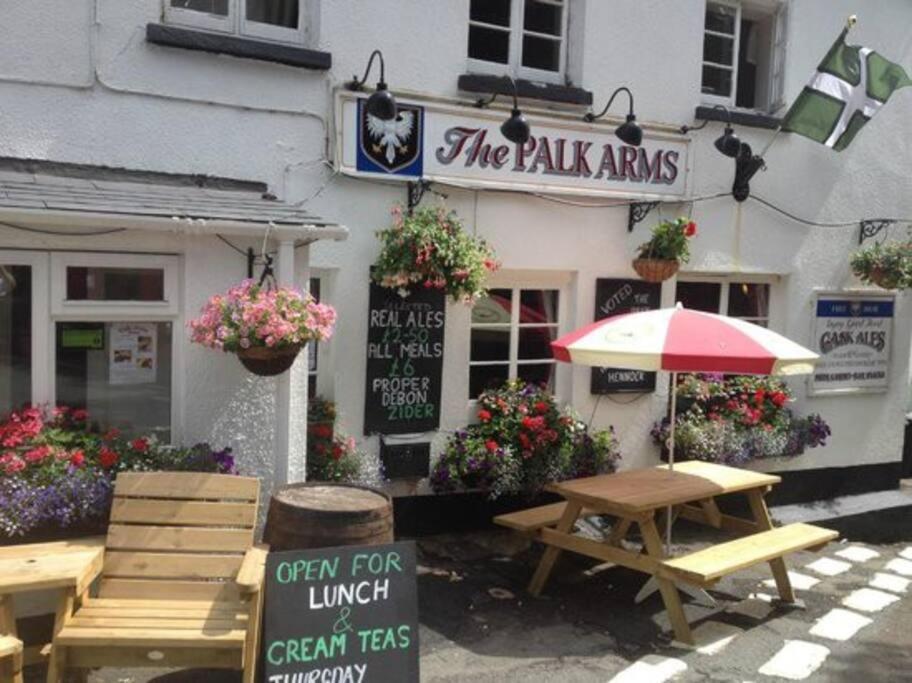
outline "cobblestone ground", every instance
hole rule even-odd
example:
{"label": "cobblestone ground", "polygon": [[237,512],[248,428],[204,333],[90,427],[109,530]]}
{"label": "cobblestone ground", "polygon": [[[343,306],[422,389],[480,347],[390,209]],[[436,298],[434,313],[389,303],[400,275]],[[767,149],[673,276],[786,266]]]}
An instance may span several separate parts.
{"label": "cobblestone ground", "polygon": [[[847,683],[909,681],[912,662],[912,543],[872,545],[848,541],[831,544],[820,553],[796,553],[788,562],[801,606],[778,604],[766,565],[726,578],[711,592],[717,603],[712,609],[689,602],[685,608],[699,642],[696,649],[678,647],[670,639],[661,601],[657,594],[638,606],[631,601],[644,576],[622,568],[601,566],[564,554],[541,598],[532,598],[523,591],[541,551],[506,531],[425,539],[420,542],[419,592],[422,680],[429,683],[580,682],[652,683],[662,681],[837,681]],[[102,669],[89,674],[89,683],[168,683],[240,681],[239,675],[221,672]],[[681,529],[675,554],[701,547],[710,537]],[[43,670],[34,669],[26,680],[43,680]]]}

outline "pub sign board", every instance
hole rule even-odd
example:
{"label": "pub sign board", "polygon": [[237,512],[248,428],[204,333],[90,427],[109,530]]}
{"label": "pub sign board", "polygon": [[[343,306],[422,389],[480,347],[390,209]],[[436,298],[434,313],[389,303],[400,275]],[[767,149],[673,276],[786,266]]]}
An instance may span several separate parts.
{"label": "pub sign board", "polygon": [[404,434],[430,431],[438,429],[440,414],[446,301],[444,292],[436,289],[414,288],[408,297],[401,297],[396,291],[371,282],[369,297],[365,419],[364,434]]}
{"label": "pub sign board", "polygon": [[[654,310],[660,308],[661,285],[636,279],[612,279],[598,278],[596,284],[595,321],[626,313]],[[655,391],[656,373],[638,370],[604,367],[596,367],[592,369],[591,382],[591,394],[650,392]]]}
{"label": "pub sign board", "polygon": [[883,392],[889,387],[895,301],[894,296],[855,292],[838,292],[833,294],[819,293],[816,297],[812,349],[820,356],[810,380],[810,395]]}
{"label": "pub sign board", "polygon": [[271,553],[267,557],[264,627],[264,679],[268,683],[417,683],[419,679],[419,652],[415,546],[412,541],[381,545],[336,547]]}

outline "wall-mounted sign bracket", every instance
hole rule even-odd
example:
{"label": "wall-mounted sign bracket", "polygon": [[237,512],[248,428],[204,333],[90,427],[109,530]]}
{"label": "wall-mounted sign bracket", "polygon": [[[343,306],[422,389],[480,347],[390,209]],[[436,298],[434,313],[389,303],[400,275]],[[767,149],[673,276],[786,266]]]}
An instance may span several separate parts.
{"label": "wall-mounted sign bracket", "polygon": [[407,205],[408,213],[410,216],[421,201],[425,193],[429,190],[431,185],[430,181],[423,179],[419,179],[413,182],[411,181],[407,183]]}
{"label": "wall-mounted sign bracket", "polygon": [[659,201],[651,202],[634,202],[629,205],[628,224],[628,232],[632,232],[637,223],[645,219],[652,210],[658,206]]}
{"label": "wall-mounted sign bracket", "polygon": [[894,223],[894,221],[886,219],[874,219],[872,220],[862,220],[859,224],[859,245],[863,244],[866,238],[875,238],[880,232]]}

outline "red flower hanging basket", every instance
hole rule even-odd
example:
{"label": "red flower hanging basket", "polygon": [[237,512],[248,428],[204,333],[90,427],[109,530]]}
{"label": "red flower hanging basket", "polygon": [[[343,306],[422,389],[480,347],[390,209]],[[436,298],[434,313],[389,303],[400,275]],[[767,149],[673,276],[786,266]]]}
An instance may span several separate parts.
{"label": "red flower hanging basket", "polygon": [[676,260],[652,259],[646,258],[639,258],[632,261],[633,268],[642,279],[648,282],[658,283],[666,280],[672,277],[679,270],[679,262]]}
{"label": "red flower hanging basket", "polygon": [[302,345],[288,345],[280,347],[253,347],[237,350],[237,356],[247,370],[256,375],[265,377],[278,375],[283,373],[291,367],[302,348]]}

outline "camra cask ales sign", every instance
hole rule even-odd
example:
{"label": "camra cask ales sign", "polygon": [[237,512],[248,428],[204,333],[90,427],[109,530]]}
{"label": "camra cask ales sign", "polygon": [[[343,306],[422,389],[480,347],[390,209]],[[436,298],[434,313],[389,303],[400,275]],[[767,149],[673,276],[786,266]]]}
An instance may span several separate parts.
{"label": "camra cask ales sign", "polygon": [[439,426],[445,323],[445,295],[441,290],[416,288],[404,299],[394,290],[372,283],[370,283],[367,352],[367,379],[364,434],[405,434],[435,430]]}
{"label": "camra cask ales sign", "polygon": [[266,683],[417,683],[419,678],[418,626],[415,551],[414,542],[405,542],[375,546],[355,546],[270,553],[267,560],[266,591],[264,626],[264,663]]}
{"label": "camra cask ales sign", "polygon": [[815,312],[812,349],[820,355],[811,380],[810,390],[812,395],[887,391],[889,384],[895,299],[890,295],[842,292],[833,294],[818,293]]}
{"label": "camra cask ales sign", "polygon": [[[596,282],[595,321],[626,313],[654,310],[660,307],[661,286],[657,283],[650,283],[635,279],[610,279],[599,278]],[[603,394],[633,392],[650,392],[655,390],[656,373],[622,368],[597,367],[592,369],[591,382],[591,394]]]}
{"label": "camra cask ales sign", "polygon": [[337,100],[337,165],[342,173],[405,181],[420,179],[452,182],[464,187],[522,189],[581,195],[603,195],[661,199],[686,195],[688,139],[677,133],[646,131],[640,147],[623,144],[614,134],[615,122],[584,123],[576,116],[543,116],[527,113],[531,128],[531,138],[522,145],[509,142],[498,129],[510,112],[502,109],[476,109],[445,103],[398,99],[399,111],[395,120],[382,121],[366,113],[361,96],[340,91]]}

